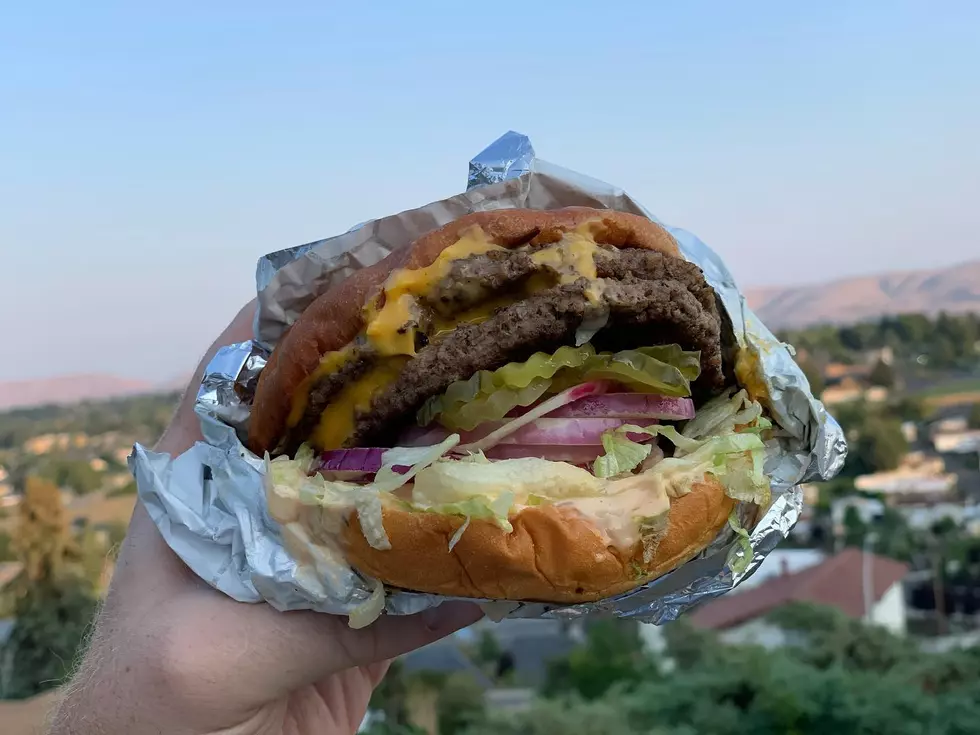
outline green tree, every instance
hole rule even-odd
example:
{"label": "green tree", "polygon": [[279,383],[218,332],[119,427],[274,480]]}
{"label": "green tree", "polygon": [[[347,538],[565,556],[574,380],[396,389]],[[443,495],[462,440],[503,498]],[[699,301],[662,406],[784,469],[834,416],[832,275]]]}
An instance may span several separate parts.
{"label": "green tree", "polygon": [[799,360],[799,365],[807,380],[814,395],[818,397],[822,394],[825,388],[825,381],[822,372],[812,359]]}
{"label": "green tree", "polygon": [[980,429],[980,402],[973,404],[973,405],[968,415],[968,423],[971,428],[976,429]]}
{"label": "green tree", "polygon": [[0,562],[16,561],[16,556],[12,547],[11,537],[5,531],[0,531]]}
{"label": "green tree", "polygon": [[464,732],[467,728],[484,720],[486,713],[482,690],[472,677],[466,674],[448,676],[440,688],[437,704],[439,735],[456,735]]}
{"label": "green tree", "polygon": [[855,445],[854,460],[859,463],[859,471],[870,472],[877,472],[896,469],[908,450],[908,444],[897,420],[875,416],[870,416],[859,430],[859,436]]}
{"label": "green tree", "polygon": [[551,662],[544,691],[547,696],[575,692],[588,700],[602,696],[615,682],[638,682],[649,672],[649,663],[645,655],[637,624],[631,621],[615,619],[608,619],[595,622],[588,626],[585,644],[572,651],[567,658]]}
{"label": "green tree", "polygon": [[844,541],[845,545],[853,547],[862,547],[867,531],[867,526],[861,518],[857,509],[853,506],[848,506],[845,511],[843,519],[844,533]]}
{"label": "green tree", "polygon": [[496,667],[501,657],[503,652],[496,638],[492,632],[488,630],[483,630],[477,640],[474,652],[474,658],[479,663],[488,666]]}
{"label": "green tree", "polygon": [[869,382],[874,385],[890,389],[894,388],[896,383],[896,377],[894,368],[889,364],[883,360],[879,359],[873,367],[869,377]]}
{"label": "green tree", "polygon": [[17,557],[23,564],[23,570],[10,586],[15,622],[11,635],[0,651],[0,696],[7,698],[29,697],[60,684],[70,673],[75,656],[97,607],[94,586],[84,573],[81,551],[69,532],[58,488],[52,482],[30,478],[26,485],[12,544]]}

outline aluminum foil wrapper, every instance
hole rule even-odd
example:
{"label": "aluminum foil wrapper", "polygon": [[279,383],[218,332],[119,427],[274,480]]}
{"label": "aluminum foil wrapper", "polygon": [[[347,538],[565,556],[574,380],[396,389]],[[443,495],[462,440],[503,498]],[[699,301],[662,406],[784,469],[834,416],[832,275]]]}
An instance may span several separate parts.
{"label": "aluminum foil wrapper", "polygon": [[[243,447],[252,392],[267,356],[282,334],[317,294],[431,230],[473,211],[519,207],[546,209],[582,205],[654,216],[622,190],[538,159],[526,136],[509,131],[470,162],[467,191],[448,199],[360,225],[341,235],[264,256],[256,268],[258,302],[253,341],[225,346],[209,364],[195,403],[205,440],[175,459],[137,445],[130,460],[142,500],[170,547],[205,581],[238,601],[267,602],[281,610],[309,609],[344,615],[369,598],[372,586],[336,555],[292,555],[284,545],[281,529],[269,517],[266,505],[264,461]],[[843,465],[847,447],[840,427],[813,396],[788,347],[780,343],[749,309],[725,264],[710,248],[689,232],[665,225],[679,243],[684,257],[700,266],[731,319],[749,381],[762,391],[779,432],[769,444],[766,468],[772,479],[773,501],[754,518],[742,517],[743,525],[751,529],[752,559],[746,560],[728,528],[701,555],[662,578],[627,593],[595,603],[562,606],[502,601],[483,601],[489,617],[576,617],[595,614],[612,615],[658,624],[675,619],[693,605],[726,592],[755,571],[770,551],[789,533],[802,512],[802,482],[833,477]],[[387,614],[411,614],[447,600],[436,595],[391,591],[386,598]]]}

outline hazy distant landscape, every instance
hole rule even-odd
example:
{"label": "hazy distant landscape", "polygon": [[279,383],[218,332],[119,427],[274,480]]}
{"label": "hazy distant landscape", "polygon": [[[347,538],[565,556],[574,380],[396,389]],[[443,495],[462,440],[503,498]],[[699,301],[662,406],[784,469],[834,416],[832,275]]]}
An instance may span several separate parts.
{"label": "hazy distant landscape", "polygon": [[[980,313],[980,260],[944,269],[889,273],[881,275],[845,279],[817,285],[748,289],[746,295],[749,304],[770,328],[777,330],[824,324],[845,324],[870,321],[885,315],[916,313],[933,316],[942,312],[954,314]],[[109,374],[79,374],[32,380],[0,381],[0,411],[47,404],[67,405],[85,400],[97,400],[180,390],[184,381],[168,381],[162,384]],[[193,357],[188,356],[188,370],[192,369]]]}
{"label": "hazy distant landscape", "polygon": [[749,305],[771,329],[780,329],[825,324],[846,324],[868,321],[887,315],[918,313],[933,316],[943,312],[954,314],[980,313],[980,259],[942,269],[899,272],[845,279],[814,285],[748,289],[746,295]]}

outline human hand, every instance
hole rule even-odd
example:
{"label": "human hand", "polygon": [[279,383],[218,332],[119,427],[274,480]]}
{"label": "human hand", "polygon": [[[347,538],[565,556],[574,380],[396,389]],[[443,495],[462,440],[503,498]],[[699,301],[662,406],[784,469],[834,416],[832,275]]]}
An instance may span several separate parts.
{"label": "human hand", "polygon": [[[383,617],[365,629],[350,630],[345,618],[309,612],[279,613],[266,604],[252,605],[235,602],[197,578],[169,549],[142,505],[138,503],[123,545],[107,599],[92,636],[90,646],[54,720],[50,735],[141,735],[145,733],[187,734],[294,735],[356,732],[372,692],[386,672],[390,659],[443,637],[478,620],[483,615],[475,605],[448,604],[411,617]],[[254,302],[243,309],[207,354],[156,450],[177,456],[202,438],[193,408],[195,389],[206,365],[220,345],[250,339]]]}

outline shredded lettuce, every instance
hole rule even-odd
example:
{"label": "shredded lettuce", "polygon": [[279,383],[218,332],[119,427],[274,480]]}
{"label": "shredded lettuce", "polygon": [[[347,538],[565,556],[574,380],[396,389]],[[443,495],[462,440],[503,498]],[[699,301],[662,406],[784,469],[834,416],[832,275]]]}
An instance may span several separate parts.
{"label": "shredded lettuce", "polygon": [[371,594],[368,599],[354,608],[349,615],[349,627],[353,629],[358,629],[366,627],[380,617],[385,607],[385,597],[384,586],[379,580],[373,580],[373,588]]}
{"label": "shredded lettuce", "polygon": [[685,437],[696,439],[711,434],[720,434],[735,431],[737,427],[742,427],[742,431],[750,431],[758,433],[771,427],[771,422],[762,415],[762,405],[752,399],[744,389],[732,394],[731,390],[713,399],[700,408],[694,418],[687,423],[682,432]]}
{"label": "shredded lettuce", "polygon": [[[375,479],[372,484],[378,491],[391,492],[399,488],[416,476],[418,472],[432,464],[460,443],[460,437],[456,434],[452,434],[439,444],[421,447],[403,447],[390,449],[382,454],[382,466],[376,474]],[[396,472],[394,467],[409,468],[406,472]]]}
{"label": "shredded lettuce", "polygon": [[559,393],[569,388],[589,381],[612,380],[623,384],[636,391],[678,397],[690,396],[690,384],[700,375],[700,352],[685,351],[678,345],[667,345],[610,353],[596,353],[591,344],[576,347],[564,346],[552,353],[535,353],[527,361],[510,363],[494,371],[480,371],[468,379],[455,382],[441,395],[430,398],[417,413],[418,424],[425,426],[436,421],[453,431],[470,430],[487,421],[500,420],[516,407],[532,405],[545,395]]}
{"label": "shredded lettuce", "polygon": [[652,436],[662,435],[671,440],[682,439],[681,444],[676,448],[674,456],[661,460],[652,471],[661,475],[666,480],[670,497],[677,497],[690,491],[691,484],[699,481],[706,473],[714,475],[724,487],[727,495],[734,499],[766,506],[770,499],[770,483],[763,471],[765,456],[765,446],[760,437],[752,433],[733,433],[710,437],[696,442],[682,437],[671,427],[657,425],[646,428],[626,425],[616,432],[647,433]]}
{"label": "shredded lettuce", "polygon": [[758,403],[750,400],[744,390],[733,395],[726,394],[710,402],[680,431],[669,425],[654,425],[646,427],[625,424],[611,433],[619,438],[608,442],[616,448],[611,454],[605,435],[602,440],[608,454],[596,461],[596,472],[606,472],[608,467],[618,467],[619,457],[644,446],[630,440],[623,434],[642,434],[655,437],[663,436],[675,445],[674,456],[660,461],[652,471],[664,477],[670,496],[675,497],[688,493],[691,485],[707,473],[713,474],[724,487],[727,495],[736,500],[755,503],[762,506],[768,505],[771,495],[770,482],[764,471],[766,452],[760,433],[772,424],[761,415],[762,409]]}
{"label": "shredded lettuce", "polygon": [[606,432],[601,439],[605,454],[596,459],[593,465],[593,472],[598,477],[607,478],[630,472],[642,463],[651,454],[652,448],[649,444],[639,444],[620,434],[613,432]]}
{"label": "shredded lettuce", "polygon": [[456,531],[451,538],[448,545],[448,550],[451,552],[469,526],[471,521],[471,517],[466,515],[464,522]]}
{"label": "shredded lettuce", "polygon": [[736,535],[736,545],[731,549],[727,561],[734,574],[741,574],[745,572],[752,560],[754,551],[750,539],[749,532],[740,524],[735,508],[730,513],[728,520],[729,525]]}
{"label": "shredded lettuce", "polygon": [[267,497],[270,513],[280,522],[296,519],[297,505],[319,506],[332,510],[323,516],[332,520],[332,527],[324,529],[338,534],[344,515],[356,509],[359,523],[365,538],[372,547],[381,550],[391,549],[391,545],[383,524],[383,498],[408,482],[422,470],[430,466],[459,443],[459,435],[453,434],[438,445],[414,448],[394,448],[384,453],[381,467],[372,483],[362,485],[348,482],[328,480],[318,474],[309,475],[313,460],[313,450],[305,446],[300,448],[295,459],[280,457],[267,462]]}
{"label": "shredded lettuce", "polygon": [[[446,515],[454,515],[465,516],[469,519],[473,518],[493,520],[501,529],[509,533],[514,529],[508,519],[509,512],[514,502],[514,497],[512,493],[503,493],[497,497],[481,496],[474,496],[451,503],[445,503],[433,505],[425,503],[412,503],[411,507],[415,510],[433,512]],[[452,541],[450,548],[456,544]],[[462,531],[456,531],[461,535]]]}

